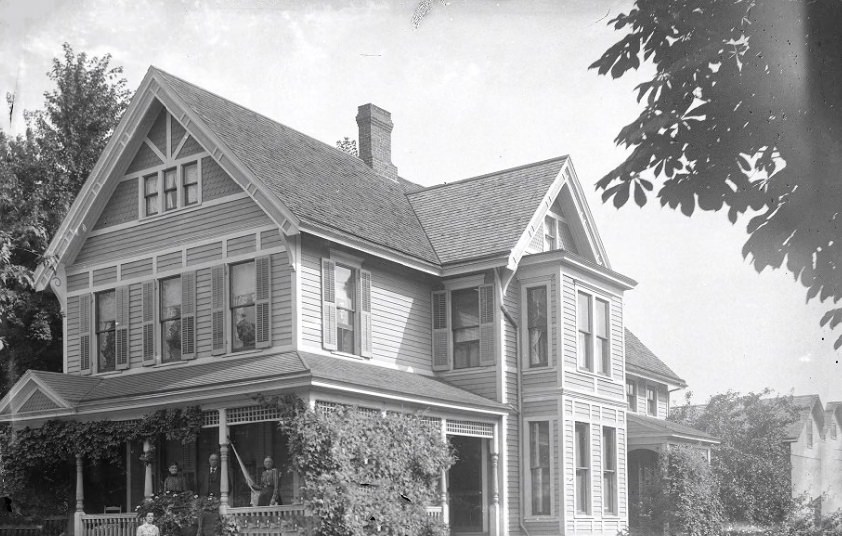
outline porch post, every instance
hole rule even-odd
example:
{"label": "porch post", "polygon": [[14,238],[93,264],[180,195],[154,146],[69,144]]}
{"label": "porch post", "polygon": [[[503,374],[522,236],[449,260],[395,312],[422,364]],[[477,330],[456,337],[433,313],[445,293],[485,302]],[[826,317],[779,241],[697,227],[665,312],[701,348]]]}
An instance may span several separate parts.
{"label": "porch post", "polygon": [[[448,489],[447,482],[447,470],[443,470],[441,474],[441,496],[442,520],[445,525],[449,525],[449,509],[447,489]],[[441,418],[441,434],[442,440],[445,444],[447,442],[446,425],[446,418]]]}
{"label": "porch post", "polygon": [[150,441],[147,438],[143,443],[143,449],[145,462],[144,463],[145,474],[144,487],[144,496],[145,500],[151,500],[153,496],[153,469],[148,457],[149,457],[152,450],[152,446]]}
{"label": "porch post", "polygon": [[84,514],[84,504],[83,457],[77,454],[75,459],[76,463],[76,506],[74,514],[74,536],[83,536],[82,514]]}
{"label": "porch post", "polygon": [[498,463],[499,457],[499,447],[498,443],[499,439],[498,428],[496,421],[493,426],[493,436],[491,442],[491,480],[490,484],[491,490],[490,521],[489,526],[490,536],[498,536],[500,528],[499,503],[499,467]]}
{"label": "porch post", "polygon": [[218,409],[219,417],[218,437],[220,454],[220,513],[224,516],[229,506],[229,483],[228,479],[229,473],[229,444],[226,407]]}

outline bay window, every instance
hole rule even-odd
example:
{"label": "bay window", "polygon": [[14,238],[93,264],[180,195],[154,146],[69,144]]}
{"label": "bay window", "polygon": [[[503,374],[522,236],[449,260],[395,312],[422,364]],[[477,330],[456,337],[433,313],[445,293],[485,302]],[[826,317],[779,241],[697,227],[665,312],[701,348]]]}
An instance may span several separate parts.
{"label": "bay window", "polygon": [[531,515],[551,515],[551,499],[550,440],[549,421],[534,421],[529,423],[529,458],[531,502]]}
{"label": "bay window", "polygon": [[577,344],[578,364],[579,368],[593,373],[596,359],[597,371],[601,374],[611,376],[611,360],[609,330],[609,322],[610,306],[608,301],[579,290],[577,297],[577,322],[578,340]]}
{"label": "bay window", "polygon": [[549,340],[548,333],[548,309],[547,290],[546,286],[527,288],[526,293],[527,324],[528,362],[530,368],[548,365]]}

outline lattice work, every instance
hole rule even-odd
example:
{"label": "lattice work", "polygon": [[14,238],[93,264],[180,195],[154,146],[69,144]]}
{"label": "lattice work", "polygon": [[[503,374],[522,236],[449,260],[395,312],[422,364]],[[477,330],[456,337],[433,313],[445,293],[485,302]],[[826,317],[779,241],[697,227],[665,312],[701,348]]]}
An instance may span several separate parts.
{"label": "lattice work", "polygon": [[[316,403],[316,410],[327,414],[335,412],[341,408],[348,409],[352,408],[351,404],[346,404],[334,402],[318,400]],[[356,410],[360,413],[371,418],[380,417],[383,413],[379,410],[374,408],[360,407],[356,407]]]}
{"label": "lattice work", "polygon": [[447,420],[446,425],[446,434],[455,435],[488,438],[493,438],[493,428],[492,424],[471,421],[451,420]]}
{"label": "lattice work", "polygon": [[203,411],[203,427],[213,427],[219,425],[219,412],[216,410],[211,410],[209,411]]}
{"label": "lattice work", "polygon": [[33,412],[59,409],[59,406],[42,392],[41,391],[37,391],[30,396],[30,397],[20,408],[18,411],[22,413],[27,412]]}
{"label": "lattice work", "polygon": [[232,408],[227,411],[227,420],[228,424],[237,424],[268,421],[279,420],[281,415],[279,410],[275,408],[267,408],[259,406],[245,406],[247,407]]}

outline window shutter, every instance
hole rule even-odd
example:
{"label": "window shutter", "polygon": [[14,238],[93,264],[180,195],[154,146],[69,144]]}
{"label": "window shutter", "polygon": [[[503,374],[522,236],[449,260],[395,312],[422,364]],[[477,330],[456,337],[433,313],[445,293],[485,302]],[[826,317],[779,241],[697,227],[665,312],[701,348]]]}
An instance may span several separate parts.
{"label": "window shutter", "polygon": [[181,303],[181,358],[184,360],[196,359],[196,271],[182,273],[181,280],[181,288],[182,292]]}
{"label": "window shutter", "polygon": [[433,370],[448,370],[450,367],[450,332],[448,324],[447,312],[448,298],[447,291],[436,291],[432,293],[432,352],[433,356],[432,365]]}
{"label": "window shutter", "polygon": [[255,330],[255,344],[256,348],[265,348],[271,346],[271,264],[269,256],[255,258],[256,291],[255,314],[256,325]]}
{"label": "window shutter", "polygon": [[359,301],[360,305],[360,342],[361,340],[360,355],[363,357],[372,357],[372,330],[371,307],[371,296],[372,276],[371,272],[360,270],[360,297]]}
{"label": "window shutter", "polygon": [[115,358],[116,370],[128,369],[130,365],[129,346],[129,324],[130,320],[129,309],[129,287],[126,286],[115,289],[115,350]]}
{"label": "window shutter", "polygon": [[92,296],[90,293],[79,296],[78,306],[80,343],[79,341],[80,364],[81,372],[86,375],[91,373],[91,343],[92,333],[91,310]]}
{"label": "window shutter", "polygon": [[323,317],[322,328],[322,332],[323,348],[330,350],[337,350],[337,314],[335,300],[335,262],[325,258],[322,261],[322,313]]}
{"label": "window shutter", "polygon": [[211,309],[212,355],[220,355],[225,353],[225,291],[224,287],[225,273],[225,264],[211,267]]}
{"label": "window shutter", "polygon": [[142,284],[142,356],[144,365],[154,365],[156,361],[155,330],[155,281],[147,281]]}
{"label": "window shutter", "polygon": [[492,365],[496,362],[495,349],[495,328],[494,285],[481,285],[479,288],[480,346],[480,365]]}

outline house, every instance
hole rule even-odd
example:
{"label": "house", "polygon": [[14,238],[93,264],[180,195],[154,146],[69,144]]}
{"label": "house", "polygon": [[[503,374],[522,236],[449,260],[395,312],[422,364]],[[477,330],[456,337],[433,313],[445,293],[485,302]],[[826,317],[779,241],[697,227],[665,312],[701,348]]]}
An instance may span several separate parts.
{"label": "house", "polygon": [[[360,158],[354,157],[155,68],[150,68],[108,145],[49,247],[46,263],[35,274],[39,290],[50,286],[59,298],[65,318],[64,373],[27,372],[0,403],[0,421],[36,428],[49,419],[133,420],[160,408],[201,406],[204,427],[195,446],[171,441],[126,445],[123,470],[76,458],[76,534],[109,524],[131,531],[132,507],[158,491],[167,466],[178,461],[191,488],[208,469],[209,454],[220,454],[222,511],[245,520],[303,510],[296,502],[297,474],[283,473],[280,506],[254,509],[236,456],[253,476],[269,454],[282,469],[288,467],[286,440],[273,424],[278,415],[256,404],[253,395],[295,393],[315,409],[350,403],[370,411],[422,411],[457,450],[459,459],[442,479],[441,502],[427,509],[448,523],[453,534],[615,534],[628,524],[627,448],[650,449],[688,437],[683,430],[664,424],[669,388],[683,383],[623,329],[623,296],[636,282],[612,269],[570,158],[564,156],[426,189],[400,177],[391,159],[391,114],[369,103],[358,109]],[[628,364],[634,405],[628,409],[626,349],[630,341],[638,352]],[[107,506],[124,513],[104,516]]]}

